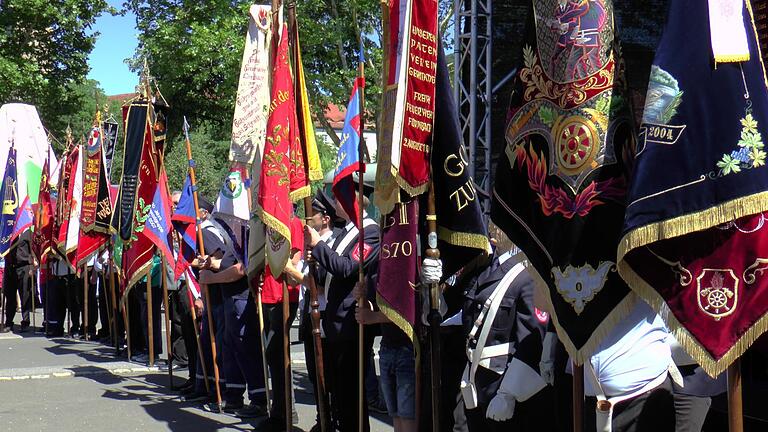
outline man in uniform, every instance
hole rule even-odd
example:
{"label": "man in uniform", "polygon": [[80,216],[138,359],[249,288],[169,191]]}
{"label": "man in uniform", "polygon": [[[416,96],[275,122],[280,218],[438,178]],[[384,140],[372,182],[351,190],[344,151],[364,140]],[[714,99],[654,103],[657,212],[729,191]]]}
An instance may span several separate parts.
{"label": "man in uniform", "polygon": [[546,326],[537,319],[533,301],[534,281],[526,268],[528,264],[522,253],[512,251],[494,258],[490,265],[479,277],[474,287],[467,292],[463,315],[463,322],[467,337],[467,351],[468,362],[462,378],[461,388],[466,410],[466,416],[469,431],[535,430],[550,430],[545,412],[548,405],[546,385],[539,373],[539,365]]}
{"label": "man in uniform", "polygon": [[4,329],[12,330],[17,307],[16,295],[18,290],[21,301],[22,320],[20,328],[22,332],[27,330],[30,325],[30,313],[32,309],[34,292],[33,287],[34,280],[33,276],[36,266],[36,260],[31,250],[32,230],[27,230],[14,240],[15,244],[5,258],[5,268],[3,284],[3,289],[5,297],[5,322]]}
{"label": "man in uniform", "polygon": [[[358,325],[355,319],[355,299],[353,291],[358,278],[358,266],[362,259],[364,269],[377,260],[379,249],[379,228],[375,221],[364,214],[363,223],[363,233],[364,249],[361,257],[358,240],[359,231],[338,202],[335,206],[339,216],[347,221],[343,231],[330,244],[321,240],[320,235],[313,227],[307,227],[312,254],[318,263],[318,273],[315,279],[323,285],[327,301],[325,318],[322,327],[327,339],[324,346],[329,362],[326,368],[326,379],[331,397],[331,412],[336,428],[342,432],[358,430],[358,410],[351,408],[357,406],[359,396],[355,385],[350,385],[350,381],[358,378]],[[364,401],[364,426],[368,429],[367,401]]]}
{"label": "man in uniform", "polygon": [[[266,395],[262,361],[260,354],[260,342],[257,313],[242,259],[236,252],[232,240],[224,230],[216,226],[222,237],[210,237],[210,246],[206,240],[206,249],[222,250],[221,257],[211,256],[207,258],[200,273],[200,283],[221,292],[224,329],[222,352],[223,360],[223,375],[227,382],[223,410],[227,413],[236,414],[241,417],[254,417],[266,415]],[[250,406],[244,408],[243,397],[247,386]],[[213,220],[213,225],[219,225]]]}

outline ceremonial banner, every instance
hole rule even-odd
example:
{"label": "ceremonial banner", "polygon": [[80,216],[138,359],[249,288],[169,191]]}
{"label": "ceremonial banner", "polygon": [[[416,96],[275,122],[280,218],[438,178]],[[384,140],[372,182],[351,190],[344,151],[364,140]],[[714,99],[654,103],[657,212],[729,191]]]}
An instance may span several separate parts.
{"label": "ceremonial banner", "polygon": [[[0,161],[6,161],[13,141],[16,150],[17,190],[19,197],[19,204],[26,196],[30,196],[30,204],[36,204],[39,190],[39,181],[44,163],[50,158],[50,167],[57,167],[57,159],[50,145],[46,131],[41,122],[36,108],[31,105],[16,103],[2,105],[0,111]],[[0,164],[0,178],[4,178],[5,164]],[[57,173],[54,169],[54,178]]]}
{"label": "ceremonial banner", "polygon": [[311,114],[306,85],[306,81],[301,53],[298,25],[298,20],[292,28],[292,42],[291,46],[294,61],[293,66],[295,70],[295,90],[297,109],[297,119],[299,130],[300,140],[303,145],[304,162],[306,170],[306,175],[309,181],[317,181],[323,179],[324,173],[320,163],[319,154],[317,148],[314,126]]}
{"label": "ceremonial banner", "polygon": [[133,230],[133,224],[134,210],[136,206],[140,162],[144,154],[143,147],[147,141],[147,135],[151,135],[151,126],[148,126],[150,111],[147,101],[138,101],[123,107],[123,116],[126,128],[124,145],[122,179],[120,183],[119,200],[115,206],[112,225],[124,241],[130,241]]}
{"label": "ceremonial banner", "polygon": [[197,240],[196,221],[197,217],[194,202],[193,190],[190,176],[187,174],[181,196],[171,218],[172,223],[174,228],[178,234],[180,241],[180,249],[178,254],[174,271],[176,281],[183,274],[197,255]]}
{"label": "ceremonial banner", "polygon": [[443,274],[446,278],[454,274],[477,256],[491,252],[487,229],[482,213],[475,184],[471,178],[467,169],[469,165],[466,149],[462,143],[458,114],[442,44],[439,44],[438,58],[434,138],[431,149],[432,156],[431,167],[433,185],[435,192],[435,201],[438,231],[438,246],[443,264]]}
{"label": "ceremonial banner", "polygon": [[19,205],[19,199],[17,185],[17,179],[16,150],[14,145],[12,145],[9,152],[5,167],[3,180],[0,190],[0,194],[3,198],[2,209],[0,216],[0,257],[5,257],[10,250],[12,245],[12,240],[11,236],[14,230],[15,223]]}
{"label": "ceremonial banner", "polygon": [[272,96],[270,107],[270,114],[267,125],[267,135],[260,175],[258,194],[258,215],[266,226],[267,249],[266,256],[272,274],[277,278],[282,272],[290,256],[291,235],[289,226],[290,218],[293,213],[292,200],[297,200],[309,195],[310,191],[305,172],[301,147],[297,134],[296,107],[294,97],[289,64],[288,37],[287,25],[283,24],[282,30],[274,65]]}
{"label": "ceremonial banner", "polygon": [[385,79],[382,126],[379,142],[375,203],[382,213],[389,214],[399,199],[399,188],[413,197],[427,190],[429,179],[429,146],[432,140],[438,43],[437,2],[430,0],[393,0],[390,6],[386,34],[384,60]]}
{"label": "ceremonial banner", "polygon": [[117,139],[118,129],[118,124],[112,121],[106,121],[101,123],[103,135],[102,145],[104,156],[104,165],[107,178],[111,180],[112,164],[114,155],[114,151]]}
{"label": "ceremonial banner", "polygon": [[[124,243],[122,256],[124,281],[128,290],[151,270],[154,251],[154,244],[145,233],[146,223],[158,183],[158,156],[154,146],[155,138],[153,126],[154,122],[147,121],[155,117],[152,109],[149,117],[145,117],[145,131],[143,135],[145,140],[141,148],[142,152],[139,159],[138,180],[139,187],[135,192],[136,205],[130,223],[122,226],[124,227],[129,225],[133,227]],[[121,196],[125,188],[124,184],[121,190]]]}
{"label": "ceremonial banner", "polygon": [[247,174],[247,167],[242,164],[235,164],[220,190],[212,215],[231,238],[235,249],[241,259],[247,261],[246,247],[247,249],[248,222],[250,218],[250,212],[248,196],[249,192],[247,183],[242,180]]}
{"label": "ceremonial banner", "polygon": [[71,199],[73,182],[71,177],[73,172],[73,167],[78,165],[79,157],[79,148],[75,146],[69,149],[62,157],[62,165],[59,170],[59,180],[57,186],[57,195],[55,224],[53,228],[53,233],[56,246],[62,255],[67,255],[66,243],[69,221],[70,223],[70,207],[73,203]]}
{"label": "ceremonial banner", "polygon": [[[765,144],[768,134],[768,84],[748,3],[740,20],[747,29],[749,60],[736,64],[718,64],[716,69],[710,45],[707,9],[692,1],[670,2],[667,21],[651,71],[624,226],[624,234],[618,249],[618,268],[621,275],[640,296],[659,312],[676,338],[709,375],[716,376],[743,353],[768,327],[768,278],[765,272],[768,261],[768,228],[765,223],[768,206],[768,173]],[[701,38],[690,38],[692,28]]]}
{"label": "ceremonial banner", "polygon": [[173,252],[173,246],[171,216],[171,198],[168,188],[166,171],[162,170],[160,174],[151,205],[145,223],[145,228],[143,232],[158,249],[167,263],[174,263],[176,259]]}
{"label": "ceremonial banner", "polygon": [[229,157],[230,161],[248,164],[261,163],[261,154],[263,149],[269,105],[269,57],[271,18],[271,6],[251,5],[249,12],[249,24],[242,61],[233,121],[232,136]]}
{"label": "ceremonial banner", "polygon": [[14,226],[10,241],[12,242],[15,239],[25,231],[34,225],[34,215],[31,203],[29,198],[27,195],[18,210],[16,219],[14,223]]}
{"label": "ceremonial banner", "polygon": [[635,299],[616,271],[615,259],[625,208],[626,184],[626,164],[622,157],[631,152],[631,124],[624,72],[616,35],[612,0],[588,0],[582,1],[534,0],[523,51],[523,64],[518,70],[508,116],[504,150],[499,160],[492,199],[491,218],[527,256],[540,281],[539,293],[551,313],[559,338],[577,364],[581,364],[599,344],[601,339],[632,307]]}
{"label": "ceremonial banner", "polygon": [[384,218],[381,247],[379,254],[377,292],[377,304],[382,312],[407,335],[417,348],[418,344],[414,329],[416,324],[418,295],[415,287],[419,284],[418,275],[418,244],[419,210],[418,200],[413,200],[407,203],[397,203],[393,212]]}
{"label": "ceremonial banner", "polygon": [[364,167],[359,150],[362,130],[360,110],[362,91],[365,85],[364,79],[358,77],[354,83],[347,108],[343,127],[340,137],[340,143],[336,159],[336,167],[333,180],[332,190],[334,195],[351,220],[357,227],[361,228],[359,203],[356,197],[356,187],[352,177],[354,172],[364,173]]}
{"label": "ceremonial banner", "polygon": [[85,157],[81,219],[81,229],[85,232],[95,231],[102,233],[108,233],[112,214],[112,205],[109,193],[109,188],[105,171],[102,147],[103,143],[103,133],[97,126],[90,131]]}
{"label": "ceremonial banner", "polygon": [[38,262],[43,263],[43,256],[47,255],[53,245],[53,229],[55,222],[55,212],[51,197],[50,178],[50,159],[46,159],[42,173],[40,184],[40,189],[38,195],[38,203],[35,212],[34,235],[33,240],[34,248],[34,252],[38,259]]}

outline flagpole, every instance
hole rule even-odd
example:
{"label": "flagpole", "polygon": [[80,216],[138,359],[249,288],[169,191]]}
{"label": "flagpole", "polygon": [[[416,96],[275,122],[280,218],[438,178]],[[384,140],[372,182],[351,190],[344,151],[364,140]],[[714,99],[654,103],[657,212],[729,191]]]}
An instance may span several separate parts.
{"label": "flagpole", "polygon": [[153,317],[153,309],[151,277],[151,270],[146,276],[146,288],[147,320],[148,320],[147,327],[148,331],[149,359],[149,366],[152,367],[154,366],[154,357],[155,353],[154,350]]}
{"label": "flagpole", "polygon": [[173,390],[173,353],[171,339],[171,322],[170,315],[171,311],[169,305],[166,271],[167,269],[167,265],[165,259],[161,258],[161,270],[163,297],[163,301],[165,312],[166,341],[167,361],[169,380],[169,388]]}
{"label": "flagpole", "polygon": [[584,365],[574,365],[573,370],[572,399],[573,421],[573,432],[582,432],[583,428],[584,396]]}
{"label": "flagpole", "polygon": [[[432,423],[432,430],[436,432],[440,431],[440,418],[441,406],[440,402],[441,388],[441,356],[440,326],[441,318],[439,310],[440,292],[438,283],[434,283],[429,286],[430,310],[428,317],[430,338],[430,360]],[[434,186],[434,180],[432,180],[429,188],[427,204],[427,214],[426,218],[428,227],[428,248],[426,252],[427,257],[437,260],[441,257],[437,244],[437,222]]]}
{"label": "flagpole", "polygon": [[110,307],[112,310],[112,320],[111,324],[112,340],[118,355],[120,352],[120,348],[118,330],[117,318],[119,311],[119,307],[117,302],[115,284],[115,277],[113,263],[113,241],[110,237],[110,242],[108,256],[109,281],[110,299]]}
{"label": "flagpole", "polygon": [[[359,113],[360,121],[360,139],[358,145],[359,168],[358,173],[358,205],[359,213],[358,218],[359,222],[358,247],[359,256],[358,267],[358,282],[361,287],[365,287],[364,262],[364,240],[365,236],[363,219],[364,215],[364,180],[365,168],[364,157],[367,153],[365,145],[364,131],[365,127],[364,93],[365,87],[364,62],[359,60],[358,69]],[[364,344],[364,324],[358,323],[358,393],[359,397],[358,406],[358,431],[364,432],[365,420],[363,416],[365,409],[364,367],[366,354]],[[367,307],[367,291],[363,288],[358,302],[358,307]],[[360,58],[363,58],[363,45],[361,40],[360,47]]]}
{"label": "flagpole", "polygon": [[263,281],[259,281],[257,292],[257,302],[261,348],[262,363],[265,385],[265,394],[267,402],[267,416],[271,418],[271,400],[268,365],[266,355],[266,343],[264,319],[263,314],[262,293]]}
{"label": "flagpole", "polygon": [[88,332],[88,323],[89,319],[88,314],[88,290],[89,292],[88,273],[87,262],[83,264],[83,290],[84,294],[83,307],[83,322],[82,326],[83,330],[83,336],[84,340],[89,341]]}
{"label": "flagpole", "polygon": [[285,406],[286,430],[291,432],[292,428],[292,380],[289,337],[290,339],[290,326],[289,317],[290,311],[288,285],[283,277],[282,304],[283,343],[285,394]]}
{"label": "flagpole", "polygon": [[36,312],[35,302],[35,298],[38,292],[37,287],[37,282],[39,278],[35,277],[38,271],[33,270],[29,276],[32,280],[31,281],[32,296],[31,299],[32,305],[31,322],[33,333],[35,332],[36,323],[35,310]]}
{"label": "flagpole", "polygon": [[[222,403],[219,371],[217,361],[216,344],[209,289],[207,285],[201,283],[200,285],[205,299],[205,306],[208,322],[208,327],[211,350],[211,355],[214,372],[214,378],[216,393],[216,400],[219,412],[222,412]],[[195,209],[196,223],[196,230],[198,238],[198,247],[201,255],[205,255],[204,239],[200,225],[200,214],[196,184],[195,167],[195,163],[192,158],[191,145],[188,134],[188,129],[185,117],[184,122],[185,128],[185,141],[189,166],[189,170],[190,180],[193,191],[193,200]]]}
{"label": "flagpole", "polygon": [[741,363],[739,357],[727,368],[727,380],[728,390],[727,394],[728,406],[728,414],[729,432],[743,432],[744,428],[743,421],[742,389]]}
{"label": "flagpole", "polygon": [[[193,321],[193,326],[197,345],[198,349],[198,357],[200,362],[201,368],[203,375],[205,388],[207,393],[210,393],[210,385],[207,370],[206,364],[205,363],[201,345],[197,319],[197,314],[195,308],[194,299],[191,305],[191,313]],[[188,287],[189,290],[189,284]]]}
{"label": "flagpole", "polygon": [[126,329],[126,341],[128,360],[130,361],[132,357],[131,342],[131,333],[129,311],[129,301],[127,297],[123,294],[121,302],[122,304],[122,311],[125,329]]}

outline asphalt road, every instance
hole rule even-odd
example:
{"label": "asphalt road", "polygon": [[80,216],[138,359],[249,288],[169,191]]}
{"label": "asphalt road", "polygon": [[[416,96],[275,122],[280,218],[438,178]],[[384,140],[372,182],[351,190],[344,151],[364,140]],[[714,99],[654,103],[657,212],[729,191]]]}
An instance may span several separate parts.
{"label": "asphalt road", "polygon": [[[113,348],[94,342],[77,341],[66,338],[48,339],[38,333],[27,332],[22,334],[0,333],[0,430],[17,432],[48,431],[176,431],[181,432],[258,430],[259,419],[244,421],[231,416],[206,412],[196,404],[182,402],[176,393],[169,390],[169,376],[166,369],[128,362],[123,358],[115,357]],[[307,375],[302,345],[294,344],[292,350],[295,392],[299,422],[295,430],[308,431],[314,423],[315,417],[314,401]],[[371,432],[392,431],[391,420],[385,415],[371,416]],[[181,384],[187,377],[186,369],[174,370],[175,384]],[[37,322],[42,322],[42,318],[38,313]],[[292,340],[296,340],[295,329]]]}

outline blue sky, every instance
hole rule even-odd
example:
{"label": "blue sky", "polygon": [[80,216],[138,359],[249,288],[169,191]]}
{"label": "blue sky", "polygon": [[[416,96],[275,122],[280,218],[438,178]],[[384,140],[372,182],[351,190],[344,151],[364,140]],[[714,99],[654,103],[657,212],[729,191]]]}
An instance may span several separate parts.
{"label": "blue sky", "polygon": [[[133,92],[139,77],[130,70],[123,60],[132,57],[137,46],[137,32],[135,28],[136,18],[131,12],[123,16],[113,16],[105,14],[98,18],[93,29],[101,33],[89,58],[88,62],[91,69],[87,76],[100,82],[101,87],[107,95],[127,93]],[[122,0],[108,0],[109,4],[117,9],[121,8]]]}

